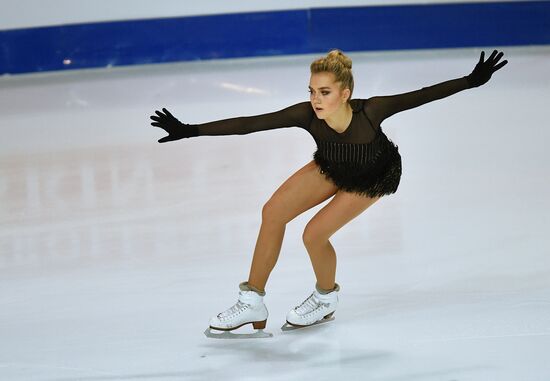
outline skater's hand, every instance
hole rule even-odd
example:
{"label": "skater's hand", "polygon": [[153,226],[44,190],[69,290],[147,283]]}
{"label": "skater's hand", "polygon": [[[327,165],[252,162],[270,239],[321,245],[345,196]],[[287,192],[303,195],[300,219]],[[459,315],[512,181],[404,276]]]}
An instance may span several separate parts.
{"label": "skater's hand", "polygon": [[466,77],[471,88],[480,86],[488,82],[494,72],[506,65],[509,61],[505,60],[496,66],[498,61],[503,57],[503,51],[497,54],[497,50],[494,50],[489,58],[484,63],[484,51],[481,52],[480,59],[471,74]]}
{"label": "skater's hand", "polygon": [[154,122],[151,123],[152,126],[159,127],[165,130],[169,135],[157,141],[160,143],[186,138],[193,137],[198,135],[197,127],[192,125],[182,123],[177,119],[164,107],[161,112],[157,110],[155,111],[156,115],[151,115],[150,117]]}

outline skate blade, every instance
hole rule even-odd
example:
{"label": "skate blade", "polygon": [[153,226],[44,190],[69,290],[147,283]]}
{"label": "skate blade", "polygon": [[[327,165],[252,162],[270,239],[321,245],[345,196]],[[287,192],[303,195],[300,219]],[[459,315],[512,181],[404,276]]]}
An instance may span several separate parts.
{"label": "skate blade", "polygon": [[324,319],[323,319],[312,324],[307,326],[296,326],[292,325],[287,322],[281,327],[281,330],[285,332],[288,331],[300,330],[322,324],[327,323],[334,320],[335,318],[333,315],[332,317]]}
{"label": "skate blade", "polygon": [[209,338],[222,339],[249,339],[264,338],[268,338],[273,337],[273,333],[264,332],[263,329],[257,330],[256,332],[247,334],[243,333],[234,333],[230,331],[224,331],[212,330],[209,326],[204,332],[205,336]]}

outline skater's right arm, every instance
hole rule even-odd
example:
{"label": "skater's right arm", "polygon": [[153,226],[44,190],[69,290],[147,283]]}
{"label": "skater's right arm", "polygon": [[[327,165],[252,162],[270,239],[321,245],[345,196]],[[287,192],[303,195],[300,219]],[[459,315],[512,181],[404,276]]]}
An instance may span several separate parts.
{"label": "skater's right arm", "polygon": [[301,102],[278,111],[259,115],[238,117],[199,124],[185,124],[176,119],[169,111],[164,108],[162,112],[156,111],[157,115],[151,116],[153,126],[159,127],[165,130],[169,135],[159,140],[159,143],[191,137],[209,135],[241,135],[261,131],[279,128],[296,126],[301,127],[307,130],[310,122],[313,116],[313,110],[309,102]]}

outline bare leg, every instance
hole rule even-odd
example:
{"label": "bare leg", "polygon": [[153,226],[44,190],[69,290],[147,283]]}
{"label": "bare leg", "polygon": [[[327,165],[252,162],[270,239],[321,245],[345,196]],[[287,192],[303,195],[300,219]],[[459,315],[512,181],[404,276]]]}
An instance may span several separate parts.
{"label": "bare leg", "polygon": [[318,212],[310,221],[307,225],[303,234],[303,240],[308,252],[317,280],[317,285],[324,290],[331,290],[335,287],[336,259],[336,253],[329,239],[334,233],[377,201],[380,197],[372,198],[361,196],[356,194],[338,191],[333,199]]}
{"label": "bare leg", "polygon": [[261,225],[259,235],[256,244],[248,281],[249,285],[258,289],[264,292],[267,280],[278,259],[280,252],[286,227],[286,224],[273,221],[268,221],[264,220]]}
{"label": "bare leg", "polygon": [[312,160],[286,180],[276,191],[264,206],[262,212],[262,222],[255,248],[248,281],[249,285],[265,292],[265,286],[269,276],[277,261],[279,256],[286,227],[286,224],[305,211],[319,204],[335,194],[337,190],[336,186],[325,178],[319,171],[316,163]]}
{"label": "bare leg", "polygon": [[335,250],[329,240],[322,241],[308,244],[307,249],[316,277],[318,286],[324,290],[332,290],[335,286],[336,267],[337,261]]}

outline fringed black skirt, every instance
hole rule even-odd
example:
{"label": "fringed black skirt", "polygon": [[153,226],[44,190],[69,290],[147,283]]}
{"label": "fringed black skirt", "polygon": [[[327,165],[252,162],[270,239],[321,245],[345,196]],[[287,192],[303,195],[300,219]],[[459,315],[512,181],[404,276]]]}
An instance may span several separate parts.
{"label": "fringed black skirt", "polygon": [[[313,158],[320,168],[320,173],[324,174],[325,178],[332,182],[340,189],[347,192],[351,192],[370,197],[377,197],[392,194],[397,191],[400,181],[402,171],[401,158],[397,146],[392,142],[380,131],[380,141],[376,142],[376,151],[371,156],[370,160],[366,161],[356,157],[351,152],[353,151],[358,152],[357,147],[354,148],[346,147],[350,153],[339,156],[344,159],[347,155],[347,160],[335,160],[335,156],[329,157],[330,155],[324,154],[325,149],[317,149],[313,155]],[[340,145],[342,149],[346,146]]]}

